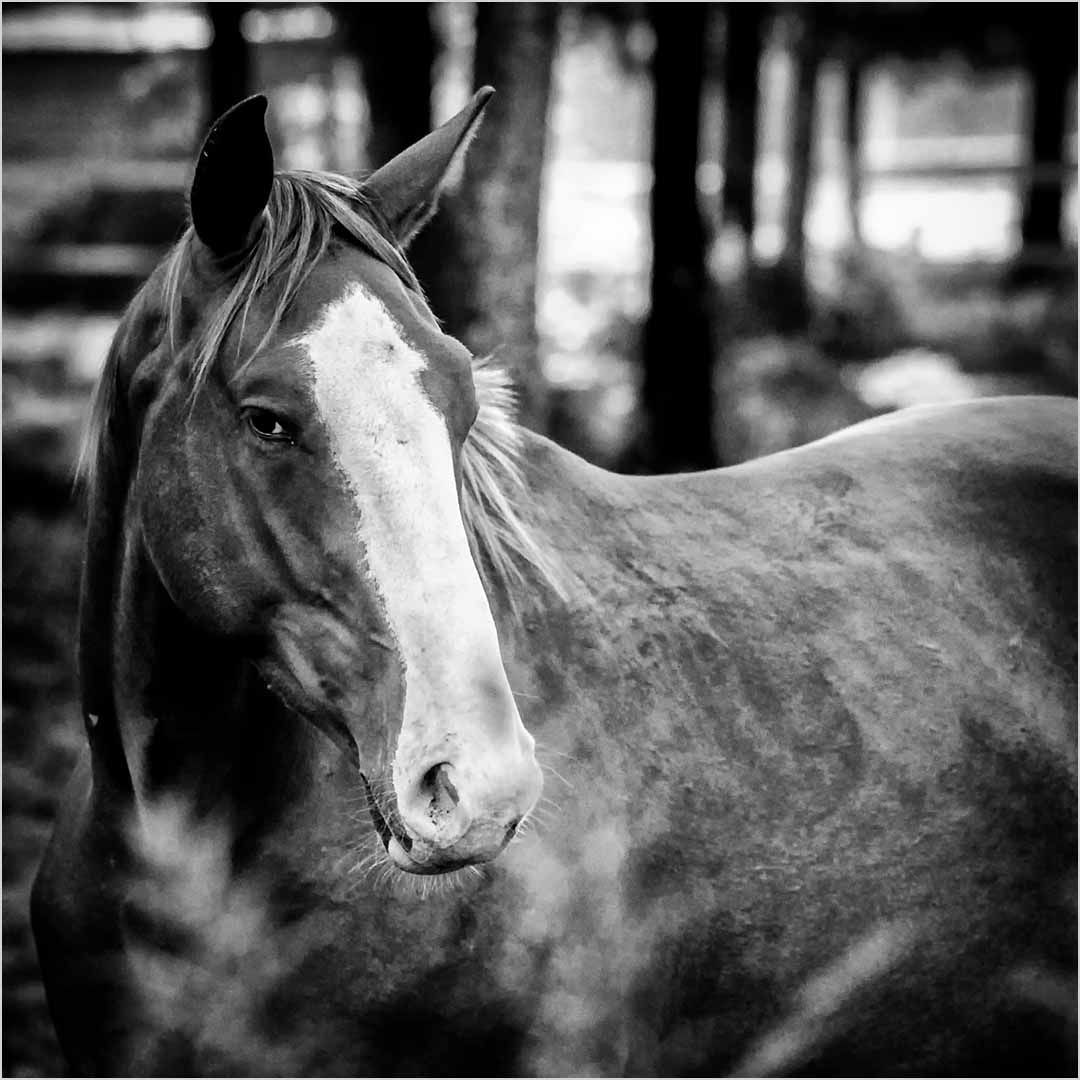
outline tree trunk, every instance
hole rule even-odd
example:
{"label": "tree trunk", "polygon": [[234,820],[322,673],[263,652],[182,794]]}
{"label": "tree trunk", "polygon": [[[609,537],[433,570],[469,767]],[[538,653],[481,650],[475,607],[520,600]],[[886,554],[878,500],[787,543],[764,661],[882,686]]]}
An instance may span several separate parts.
{"label": "tree trunk", "polygon": [[545,390],[539,366],[536,324],[536,295],[541,182],[545,152],[552,63],[556,40],[558,5],[539,3],[489,3],[477,5],[474,86],[489,84],[496,88],[479,134],[466,158],[460,189],[444,198],[439,258],[428,258],[425,283],[434,310],[449,331],[478,355],[492,354],[510,373],[520,393],[520,420],[539,431],[546,426]]}
{"label": "tree trunk", "polygon": [[707,5],[654,4],[649,9],[656,36],[654,67],[653,179],[651,198],[653,254],[651,282],[651,309],[645,326],[643,403],[647,430],[640,452],[643,466],[653,471],[673,471],[709,467],[716,461],[712,437],[711,344],[706,307],[705,236],[698,200],[697,173]]}
{"label": "tree trunk", "polygon": [[1028,72],[1032,89],[1031,115],[1029,128],[1031,177],[1026,190],[1021,225],[1022,248],[1025,259],[1037,262],[1050,261],[1064,247],[1061,229],[1064,178],[1063,151],[1068,91],[1072,68],[1061,49],[1051,46],[1037,57]]}
{"label": "tree trunk", "polygon": [[[366,3],[354,4],[336,4],[335,13],[343,28],[346,48],[358,59],[370,118],[365,157],[369,169],[376,169],[429,133],[434,125],[432,111],[433,70],[438,50],[429,4]],[[409,253],[410,261],[436,312],[442,317],[443,277],[448,274],[447,267],[457,265],[455,232],[445,213],[437,214],[413,242]]]}
{"label": "tree trunk", "polygon": [[799,20],[792,52],[793,69],[791,115],[792,129],[789,158],[788,193],[784,222],[784,244],[780,260],[781,286],[788,294],[782,300],[783,305],[790,308],[793,323],[800,323],[808,310],[806,278],[805,222],[813,163],[814,126],[817,82],[821,57],[819,37],[813,24],[813,15],[804,15]]}
{"label": "tree trunk", "polygon": [[745,238],[748,261],[752,261],[752,246],[755,223],[755,168],[757,153],[760,71],[765,16],[759,4],[729,3],[725,8],[726,27],[723,77],[724,149],[723,224],[738,227]]}
{"label": "tree trunk", "polygon": [[241,21],[249,5],[241,3],[207,3],[206,7],[213,34],[207,54],[209,93],[209,114],[206,129],[230,107],[248,95],[250,84],[250,57],[248,47],[241,31]]}
{"label": "tree trunk", "polygon": [[844,132],[847,207],[852,245],[856,249],[861,249],[864,243],[860,215],[862,196],[861,133],[861,104],[860,97],[863,69],[863,63],[857,59],[850,59],[845,68],[846,88],[844,118]]}
{"label": "tree trunk", "polygon": [[363,85],[369,108],[370,122],[366,156],[368,168],[375,169],[431,131],[432,69],[435,57],[435,41],[427,4],[364,3],[334,5],[334,13],[342,29],[345,49],[359,60]]}

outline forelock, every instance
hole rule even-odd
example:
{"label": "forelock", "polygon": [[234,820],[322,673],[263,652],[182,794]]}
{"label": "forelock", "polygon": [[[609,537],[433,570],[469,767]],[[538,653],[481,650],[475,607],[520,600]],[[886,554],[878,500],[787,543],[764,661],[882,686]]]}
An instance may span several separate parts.
{"label": "forelock", "polygon": [[165,332],[174,355],[188,348],[192,350],[186,369],[191,373],[191,394],[197,392],[217,362],[226,336],[234,325],[245,326],[256,302],[269,306],[269,316],[255,352],[262,348],[274,333],[301,286],[337,234],[392,269],[407,288],[422,295],[422,290],[405,256],[358,181],[335,173],[282,172],[275,175],[258,240],[233,273],[228,293],[194,341],[183,341],[184,286],[190,274],[197,240],[190,226],[166,261],[164,284]]}

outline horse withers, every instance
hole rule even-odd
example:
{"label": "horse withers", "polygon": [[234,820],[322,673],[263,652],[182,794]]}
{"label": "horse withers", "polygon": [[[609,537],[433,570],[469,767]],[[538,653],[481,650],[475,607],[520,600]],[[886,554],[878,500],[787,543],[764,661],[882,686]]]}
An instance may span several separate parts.
{"label": "horse withers", "polygon": [[85,469],[89,506],[79,657],[87,743],[34,889],[33,922],[51,1010],[71,1067],[83,1073],[260,1075],[822,1072],[958,1074],[1074,1069],[1069,1007],[1075,970],[1076,730],[1076,416],[1074,402],[1022,397],[906,412],[735,469],[638,479],[603,472],[513,423],[504,379],[439,329],[403,253],[477,126],[490,92],[482,90],[461,114],[366,179],[274,170],[261,97],[237,105],[214,126],[196,163],[189,229],[126,310],[97,391]]}

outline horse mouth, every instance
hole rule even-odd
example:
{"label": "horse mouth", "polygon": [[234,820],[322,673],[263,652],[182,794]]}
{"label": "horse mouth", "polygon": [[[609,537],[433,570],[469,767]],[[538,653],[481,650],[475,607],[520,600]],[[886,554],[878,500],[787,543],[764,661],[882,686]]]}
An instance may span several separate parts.
{"label": "horse mouth", "polygon": [[388,856],[398,869],[421,876],[435,876],[450,873],[471,864],[471,860],[462,859],[431,861],[419,861],[411,856],[414,841],[401,831],[393,827],[381,810],[366,775],[361,773],[368,799],[368,809],[374,826]]}
{"label": "horse mouth", "polygon": [[365,774],[361,773],[368,799],[368,807],[372,822],[383,845],[389,855],[391,846],[395,842],[406,854],[411,850],[412,842],[410,838],[405,835],[394,830],[381,811],[371,786]]}

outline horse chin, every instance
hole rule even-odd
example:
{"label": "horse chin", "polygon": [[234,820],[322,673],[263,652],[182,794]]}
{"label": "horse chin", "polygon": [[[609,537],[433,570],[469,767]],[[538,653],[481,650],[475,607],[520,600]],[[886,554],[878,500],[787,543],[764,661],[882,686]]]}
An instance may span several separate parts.
{"label": "horse chin", "polygon": [[416,875],[429,876],[451,873],[470,864],[463,861],[456,861],[444,864],[422,863],[415,860],[410,856],[396,836],[392,836],[386,846],[387,853],[391,860],[399,869]]}

